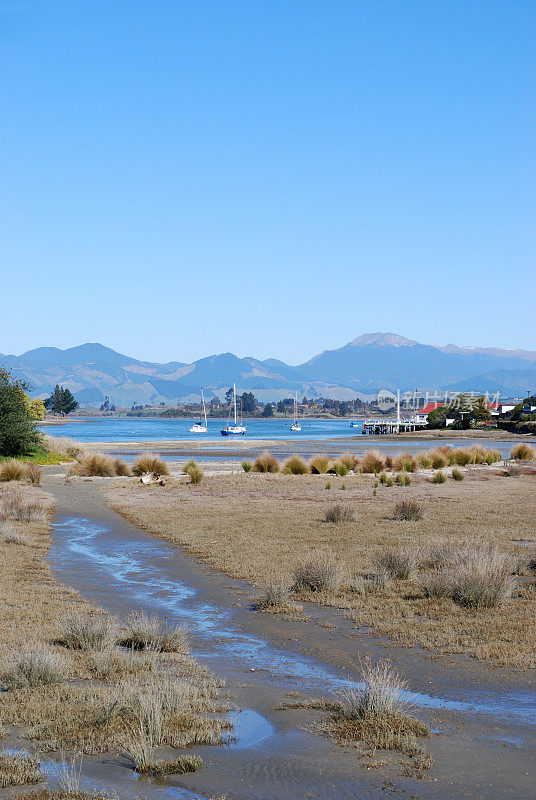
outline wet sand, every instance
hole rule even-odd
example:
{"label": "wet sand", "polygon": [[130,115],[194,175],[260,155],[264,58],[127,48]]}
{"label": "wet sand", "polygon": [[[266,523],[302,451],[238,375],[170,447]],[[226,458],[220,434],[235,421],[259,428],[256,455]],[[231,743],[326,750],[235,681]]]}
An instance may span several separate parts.
{"label": "wet sand", "polygon": [[[247,709],[245,730],[237,729],[242,747],[196,748],[207,766],[198,773],[170,780],[204,797],[224,793],[232,798],[271,799],[380,797],[392,792],[403,798],[529,798],[534,796],[536,724],[535,676],[504,669],[492,669],[463,657],[434,657],[415,648],[403,650],[355,628],[355,624],[335,609],[305,607],[307,622],[251,612],[250,607],[255,591],[248,585],[215,572],[136,528],[108,509],[97,489],[98,481],[76,481],[67,486],[57,467],[48,469],[44,488],[54,494],[58,503],[54,541],[49,558],[57,579],[79,590],[86,597],[123,618],[131,609],[141,607],[187,624],[194,633],[194,655],[226,680],[230,699],[241,709]],[[346,676],[354,677],[356,663],[367,654],[374,658],[390,656],[415,693],[415,713],[435,731],[426,746],[435,756],[435,765],[423,781],[402,777],[397,754],[377,754],[387,765],[378,769],[364,769],[357,750],[339,746],[302,728],[316,718],[308,711],[273,711],[290,691],[325,696],[345,685]],[[141,795],[157,799],[150,784],[140,788],[121,758],[111,756],[85,766],[113,784],[122,783],[121,797]]]}

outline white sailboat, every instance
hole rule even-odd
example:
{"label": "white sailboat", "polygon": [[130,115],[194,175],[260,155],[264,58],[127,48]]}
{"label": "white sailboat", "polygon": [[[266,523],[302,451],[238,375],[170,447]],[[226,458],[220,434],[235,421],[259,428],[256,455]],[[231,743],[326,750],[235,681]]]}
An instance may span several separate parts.
{"label": "white sailboat", "polygon": [[195,433],[207,433],[208,431],[206,409],[204,397],[203,388],[201,387],[202,398],[204,421],[204,425],[202,421],[195,422],[190,429],[190,432]]}
{"label": "white sailboat", "polygon": [[294,410],[294,420],[291,426],[291,431],[298,432],[302,431],[301,425],[298,419],[298,409],[297,392],[295,393]]}
{"label": "white sailboat", "polygon": [[236,391],[236,384],[233,384],[233,396],[234,418],[234,425],[228,424],[225,428],[221,429],[221,436],[227,436],[244,435],[246,431],[246,427],[242,423],[242,419],[240,420],[240,424],[238,424],[237,419]]}

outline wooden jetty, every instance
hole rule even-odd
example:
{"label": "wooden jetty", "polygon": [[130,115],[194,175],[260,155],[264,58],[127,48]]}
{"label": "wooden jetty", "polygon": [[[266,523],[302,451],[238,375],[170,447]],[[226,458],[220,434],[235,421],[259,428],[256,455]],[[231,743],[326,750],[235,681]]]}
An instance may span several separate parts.
{"label": "wooden jetty", "polygon": [[428,423],[410,419],[406,420],[394,419],[376,419],[374,420],[364,420],[362,427],[362,435],[391,435],[403,432],[414,431],[418,429],[426,427]]}

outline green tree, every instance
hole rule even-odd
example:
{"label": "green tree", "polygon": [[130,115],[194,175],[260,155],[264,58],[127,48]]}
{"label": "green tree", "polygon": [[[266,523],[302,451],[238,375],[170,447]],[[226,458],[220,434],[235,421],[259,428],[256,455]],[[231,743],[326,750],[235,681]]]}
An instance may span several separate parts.
{"label": "green tree", "polygon": [[233,388],[229,388],[226,392],[225,395],[225,399],[228,405],[230,405],[231,404],[233,400],[233,396],[234,392],[233,393]]}
{"label": "green tree", "polygon": [[75,399],[73,395],[68,388],[63,389],[62,386],[61,395],[62,413],[67,414],[74,410],[78,407],[78,403]]}
{"label": "green tree", "polygon": [[438,429],[446,427],[446,418],[455,416],[449,406],[441,406],[431,411],[428,415],[428,426],[433,429]]}
{"label": "green tree", "polygon": [[44,401],[46,408],[57,414],[68,414],[78,406],[78,403],[75,399],[69,389],[56,385],[50,397]]}
{"label": "green tree", "polygon": [[12,374],[4,366],[0,366],[0,456],[16,456],[26,454],[38,443],[39,437],[30,413],[25,393],[29,388],[25,382],[13,378]]}
{"label": "green tree", "polygon": [[491,414],[487,403],[484,397],[480,396],[474,403],[472,408],[471,415],[472,419],[476,421],[486,421],[491,418]]}
{"label": "green tree", "polygon": [[242,405],[242,409],[243,413],[250,414],[254,413],[256,409],[257,402],[255,397],[253,393],[249,392],[244,392],[241,397]]}
{"label": "green tree", "polygon": [[277,405],[277,412],[282,414],[285,413],[286,408],[285,407],[285,403],[281,400],[280,400]]}
{"label": "green tree", "polygon": [[263,410],[262,416],[265,417],[272,417],[274,414],[273,407],[270,403],[266,403]]}

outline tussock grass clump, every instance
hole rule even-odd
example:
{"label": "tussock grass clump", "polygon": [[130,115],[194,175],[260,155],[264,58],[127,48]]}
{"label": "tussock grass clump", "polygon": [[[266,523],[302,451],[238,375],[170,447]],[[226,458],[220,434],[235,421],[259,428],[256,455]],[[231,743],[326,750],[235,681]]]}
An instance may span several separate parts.
{"label": "tussock grass clump", "polygon": [[378,570],[387,573],[391,578],[399,580],[405,580],[412,576],[417,570],[419,566],[421,558],[421,554],[415,548],[409,547],[401,548],[388,548],[377,553],[374,557],[374,563]]}
{"label": "tussock grass clump", "polygon": [[464,475],[461,471],[461,470],[456,467],[454,467],[451,474],[453,479],[458,482],[463,480],[464,479]]}
{"label": "tussock grass clump", "polygon": [[475,464],[482,464],[486,463],[487,451],[484,447],[477,445],[470,448],[471,458],[471,462]]}
{"label": "tussock grass clump", "polygon": [[279,461],[270,452],[265,452],[255,460],[253,467],[253,471],[261,473],[278,473],[280,469]]}
{"label": "tussock grass clump", "polygon": [[0,524],[0,540],[6,544],[25,545],[29,543],[29,541],[25,535],[17,532],[12,524],[7,521],[2,521]]}
{"label": "tussock grass clump", "polygon": [[432,466],[432,458],[428,452],[422,452],[417,455],[417,462],[418,466],[422,469],[430,469]]}
{"label": "tussock grass clump", "polygon": [[408,689],[407,684],[385,659],[376,663],[366,662],[362,668],[362,675],[358,686],[349,688],[337,695],[341,705],[342,714],[350,719],[381,719],[391,715],[405,713],[409,705],[407,694]]}
{"label": "tussock grass clump", "polygon": [[25,751],[14,754],[3,751],[0,753],[0,788],[38,783],[44,777],[39,760]]}
{"label": "tussock grass clump", "polygon": [[443,454],[447,460],[447,465],[451,465],[456,462],[454,462],[454,450],[451,446],[445,445],[437,447],[437,451]]}
{"label": "tussock grass clump", "polygon": [[492,449],[488,449],[486,453],[486,458],[485,456],[486,463],[490,466],[495,463],[500,462],[503,458],[502,453],[498,450]]}
{"label": "tussock grass clump", "polygon": [[402,472],[402,471],[411,473],[414,472],[417,467],[417,461],[412,454],[400,454],[395,458],[393,462],[393,466],[394,470],[398,472]]}
{"label": "tussock grass clump", "polygon": [[372,449],[367,452],[361,461],[361,468],[364,473],[377,474],[383,470],[385,465],[385,457],[378,449]]}
{"label": "tussock grass clump", "polygon": [[27,482],[33,485],[39,486],[41,482],[42,476],[42,471],[37,464],[31,462],[26,465],[26,473],[25,478]]}
{"label": "tussock grass clump", "polygon": [[12,655],[9,663],[2,676],[2,680],[5,686],[10,689],[28,688],[62,682],[67,676],[67,666],[63,658],[58,654],[43,647],[39,647],[33,650]]}
{"label": "tussock grass clump", "polygon": [[246,461],[242,461],[242,465],[241,463],[242,468],[245,473],[249,473],[252,469],[252,465],[253,466],[251,462],[244,460]]}
{"label": "tussock grass clump", "polygon": [[298,456],[292,456],[285,461],[282,472],[285,474],[301,475],[308,474],[309,470],[308,466],[302,458]]}
{"label": "tussock grass clump", "polygon": [[4,482],[17,481],[21,481],[25,479],[26,475],[26,467],[23,461],[15,459],[9,459],[0,463],[0,481]]}
{"label": "tussock grass clump", "polygon": [[303,607],[294,601],[288,583],[282,578],[278,576],[273,576],[269,581],[266,587],[264,594],[257,598],[253,604],[254,610],[261,611],[267,611],[273,613],[282,613],[295,614],[301,612]]}
{"label": "tussock grass clump", "polygon": [[149,616],[143,611],[131,613],[127,620],[128,630],[127,634],[120,643],[135,650],[146,650],[154,652],[171,652],[188,653],[188,638],[186,629],[182,626],[175,625],[162,620],[156,615]]}
{"label": "tussock grass clump", "polygon": [[441,469],[447,466],[449,462],[448,457],[438,449],[430,451],[429,457],[430,455],[431,467],[434,469]]}
{"label": "tussock grass clump", "polygon": [[511,452],[511,457],[517,460],[534,460],[536,457],[536,453],[535,449],[532,445],[525,443],[521,443],[512,447]]}
{"label": "tussock grass clump", "polygon": [[349,522],[355,520],[355,513],[353,509],[350,505],[343,503],[334,503],[326,509],[323,520],[325,522],[332,523]]}
{"label": "tussock grass clump", "polygon": [[438,484],[442,484],[446,482],[446,474],[441,471],[439,471],[435,473],[431,479],[431,483]]}
{"label": "tussock grass clump", "polygon": [[55,452],[65,456],[71,459],[77,459],[85,455],[86,449],[82,444],[67,437],[57,437],[46,434],[41,434],[43,445],[47,450]]}
{"label": "tussock grass clump", "polygon": [[165,461],[162,460],[159,455],[151,453],[147,453],[139,456],[134,462],[132,468],[132,474],[139,477],[145,474],[152,474],[156,476],[169,475],[169,468]]}
{"label": "tussock grass clump", "polygon": [[156,777],[175,774],[185,774],[197,771],[203,767],[203,762],[202,758],[196,755],[187,754],[179,757],[173,760],[160,760],[150,764],[144,773]]}
{"label": "tussock grass clump", "polygon": [[330,460],[328,456],[321,454],[316,454],[311,460],[309,466],[312,474],[326,474],[330,466]]}
{"label": "tussock grass clump", "polygon": [[339,460],[339,461],[334,462],[332,469],[335,474],[340,477],[345,477],[350,470],[346,464]]}
{"label": "tussock grass clump", "polygon": [[189,476],[191,483],[196,485],[201,483],[204,476],[204,474],[197,464],[194,460],[189,460],[183,468],[183,473]]}
{"label": "tussock grass clump", "polygon": [[110,647],[100,651],[94,650],[89,653],[89,665],[92,675],[96,678],[102,680],[116,679],[122,676],[135,676],[145,673],[154,673],[157,665],[155,654],[148,651],[137,651],[133,649],[126,651]]}
{"label": "tussock grass clump", "polygon": [[516,584],[516,578],[512,575],[513,565],[511,558],[496,547],[482,542],[461,547],[451,558],[452,565],[438,570],[422,578],[421,587],[426,597],[450,598],[460,606],[477,609],[486,608],[494,608],[510,597]]}
{"label": "tussock grass clump", "polygon": [[396,475],[396,483],[401,486],[407,486],[411,484],[412,480],[410,476],[407,472],[403,471]]}
{"label": "tussock grass clump", "polygon": [[358,463],[358,459],[356,456],[349,453],[344,453],[339,457],[339,462],[343,464],[347,467],[348,471],[354,471]]}
{"label": "tussock grass clump", "polygon": [[114,458],[113,463],[115,474],[116,476],[125,477],[129,477],[131,473],[128,465],[125,461],[120,458]]}
{"label": "tussock grass clump", "polygon": [[88,453],[82,457],[73,468],[72,472],[77,475],[85,477],[114,477],[116,473],[113,459],[109,456],[99,453]]}
{"label": "tussock grass clump", "polygon": [[116,620],[109,617],[89,616],[73,610],[62,620],[59,642],[69,649],[86,651],[97,650],[105,650],[111,647],[117,642],[119,630]]}
{"label": "tussock grass clump", "polygon": [[469,448],[460,448],[455,450],[453,454],[454,459],[454,463],[462,467],[466,466],[472,462],[472,454]]}
{"label": "tussock grass clump", "polygon": [[412,521],[416,521],[422,519],[423,515],[423,509],[421,505],[417,500],[410,499],[408,500],[400,500],[395,504],[393,512],[393,519],[397,520]]}
{"label": "tussock grass clump", "polygon": [[48,515],[49,507],[43,497],[29,495],[17,489],[3,493],[0,503],[0,519],[11,519],[15,521],[26,522],[42,522],[46,521]]}
{"label": "tussock grass clump", "polygon": [[330,551],[315,549],[298,562],[293,571],[293,583],[292,588],[293,592],[307,591],[311,592],[330,591],[335,591],[341,586],[346,574],[345,563]]}

